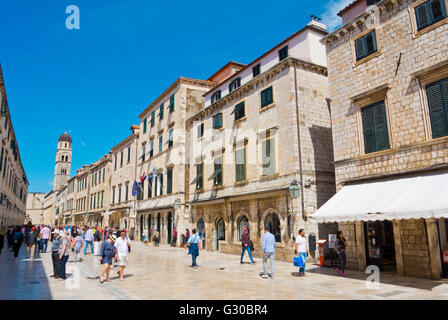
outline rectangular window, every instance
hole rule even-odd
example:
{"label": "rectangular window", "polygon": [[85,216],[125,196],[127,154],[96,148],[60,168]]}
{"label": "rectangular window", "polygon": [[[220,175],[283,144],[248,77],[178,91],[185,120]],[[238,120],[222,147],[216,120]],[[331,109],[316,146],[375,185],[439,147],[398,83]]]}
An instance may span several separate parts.
{"label": "rectangular window", "polygon": [[170,98],[170,102],[168,107],[171,113],[172,112],[174,111],[175,101],[175,95],[173,94]]}
{"label": "rectangular window", "polygon": [[121,203],[121,186],[119,186],[118,191],[118,203]]}
{"label": "rectangular window", "polygon": [[172,192],[172,183],[173,173],[173,169],[168,169],[167,172],[167,194],[171,194]]}
{"label": "rectangular window", "polygon": [[148,199],[152,198],[152,188],[153,180],[153,176],[149,176],[151,177],[148,177]]}
{"label": "rectangular window", "polygon": [[385,105],[384,100],[376,103],[372,104],[361,109],[365,152],[366,154],[386,149],[390,148],[389,143],[388,130],[386,116]]}
{"label": "rectangular window", "polygon": [[115,153],[114,162],[114,170],[117,170],[117,156]]}
{"label": "rectangular window", "polygon": [[120,167],[124,166],[123,165],[124,155],[124,151],[121,151],[121,156]]}
{"label": "rectangular window", "polygon": [[233,92],[235,90],[240,87],[241,83],[241,78],[236,78],[238,79],[235,79],[229,83],[229,93]]}
{"label": "rectangular window", "polygon": [[276,169],[275,164],[275,149],[274,138],[272,138],[262,141],[262,169],[263,175],[270,175],[275,174]]}
{"label": "rectangular window", "polygon": [[116,203],[115,202],[115,188],[113,188],[112,191],[112,204]]}
{"label": "rectangular window", "polygon": [[199,138],[203,137],[204,133],[204,123],[200,123],[202,124],[198,125],[197,137],[199,140]]}
{"label": "rectangular window", "polygon": [[143,144],[142,147],[142,153],[141,158],[143,163],[145,161],[146,151],[146,144]]}
{"label": "rectangular window", "polygon": [[448,135],[448,78],[446,78],[430,84],[426,85],[426,91],[427,97],[433,138],[437,138],[442,137]]}
{"label": "rectangular window", "polygon": [[103,208],[103,203],[104,191],[102,191],[101,194],[101,208]]}
{"label": "rectangular window", "polygon": [[244,101],[236,105],[234,109],[231,114],[235,114],[235,121],[240,119],[244,117],[245,115],[245,103]]}
{"label": "rectangular window", "polygon": [[203,168],[203,163],[201,163],[196,165],[197,176],[196,177],[196,189],[202,189],[203,187],[203,172],[204,166]]}
{"label": "rectangular window", "polygon": [[155,180],[154,187],[154,196],[157,197],[159,195],[158,184],[159,177],[157,175],[154,180]]}
{"label": "rectangular window", "polygon": [[252,68],[253,74],[254,79],[256,77],[260,74],[260,66],[262,65],[258,64]]}
{"label": "rectangular window", "polygon": [[268,88],[267,88],[262,91],[261,92],[261,106],[262,108],[269,105],[273,103],[273,90],[272,86]]}
{"label": "rectangular window", "polygon": [[126,184],[125,195],[125,201],[128,201],[129,190],[129,186],[130,185]]}
{"label": "rectangular window", "polygon": [[146,133],[147,129],[147,119],[146,117],[143,121],[143,133]]}
{"label": "rectangular window", "polygon": [[211,97],[211,104],[212,104],[217,101],[221,99],[221,90],[219,90],[214,93],[213,94]]}
{"label": "rectangular window", "polygon": [[155,112],[154,110],[151,114],[151,126],[152,128],[155,124]]}
{"label": "rectangular window", "polygon": [[132,148],[128,147],[128,151],[127,162],[129,163],[131,159],[131,149]]}
{"label": "rectangular window", "polygon": [[418,31],[422,30],[430,26],[447,17],[447,13],[444,0],[430,0],[420,5],[415,8],[415,14],[417,25]]}
{"label": "rectangular window", "polygon": [[172,127],[169,131],[169,137],[166,143],[168,144],[168,148],[172,147],[173,145],[173,129]]}
{"label": "rectangular window", "polygon": [[236,181],[242,181],[246,180],[246,147],[239,149],[238,148],[235,152],[236,176]]}
{"label": "rectangular window", "polygon": [[163,149],[163,135],[160,135],[159,138],[159,151],[157,152],[161,153]]}
{"label": "rectangular window", "polygon": [[103,183],[105,180],[105,167],[103,167]]}
{"label": "rectangular window", "polygon": [[162,103],[159,108],[159,120],[162,120],[164,115],[164,104]]}
{"label": "rectangular window", "polygon": [[214,164],[214,178],[213,176],[214,184],[215,186],[222,185],[223,181],[223,175],[222,168],[223,170],[222,161],[223,157],[222,156],[220,157],[215,159]]}
{"label": "rectangular window", "polygon": [[286,46],[284,47],[278,51],[279,59],[279,61],[281,61],[287,58],[288,56],[288,46]]}
{"label": "rectangular window", "polygon": [[98,182],[101,183],[101,172],[102,174],[101,168],[98,172]]}
{"label": "rectangular window", "polygon": [[376,52],[377,52],[377,45],[376,34],[375,30],[355,40],[354,42],[356,58],[356,61],[358,61]]}
{"label": "rectangular window", "polygon": [[152,158],[154,154],[154,140],[151,140],[150,143],[149,149],[150,147],[149,153],[149,157]]}
{"label": "rectangular window", "polygon": [[213,116],[213,128],[216,129],[222,128],[223,124],[222,117],[222,113],[219,113]]}
{"label": "rectangular window", "polygon": [[163,195],[163,174],[159,174],[158,177],[159,177],[160,189],[160,195]]}

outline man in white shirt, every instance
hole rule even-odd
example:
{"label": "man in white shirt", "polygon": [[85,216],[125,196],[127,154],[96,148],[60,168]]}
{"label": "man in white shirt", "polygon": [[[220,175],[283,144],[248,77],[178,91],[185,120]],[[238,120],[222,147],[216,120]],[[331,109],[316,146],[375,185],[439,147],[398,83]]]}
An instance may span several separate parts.
{"label": "man in white shirt", "polygon": [[51,230],[46,226],[44,226],[40,232],[41,237],[43,245],[43,249],[42,252],[45,253],[47,252],[47,248],[49,239],[50,238]]}
{"label": "man in white shirt", "polygon": [[85,247],[84,250],[84,255],[86,255],[87,249],[90,244],[90,246],[92,255],[93,254],[94,254],[93,242],[94,238],[93,234],[93,230],[89,227],[84,236]]}
{"label": "man in white shirt", "polygon": [[130,240],[126,237],[126,232],[122,231],[119,238],[116,240],[114,245],[116,249],[116,252],[115,259],[118,259],[120,270],[117,272],[120,277],[120,280],[124,280],[123,276],[124,270],[127,264],[127,261],[129,253],[129,248],[131,245]]}
{"label": "man in white shirt", "polygon": [[303,267],[300,267],[299,272],[299,276],[301,277],[305,276],[305,267],[306,261],[308,254],[304,229],[300,229],[295,242],[295,254],[303,259]]}

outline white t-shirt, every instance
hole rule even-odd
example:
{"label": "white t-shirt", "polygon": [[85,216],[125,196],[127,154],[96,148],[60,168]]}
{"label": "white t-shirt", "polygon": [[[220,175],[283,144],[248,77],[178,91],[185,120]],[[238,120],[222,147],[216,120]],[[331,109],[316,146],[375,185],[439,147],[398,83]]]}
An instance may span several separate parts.
{"label": "white t-shirt", "polygon": [[126,244],[130,243],[128,239],[126,237],[124,241],[120,236],[115,242],[115,244],[114,245],[117,251],[117,254],[120,256],[126,256],[129,254],[128,245]]}
{"label": "white t-shirt", "polygon": [[303,235],[302,237],[300,234],[296,237],[296,241],[295,241],[298,245],[298,252],[307,252],[306,245],[306,239]]}

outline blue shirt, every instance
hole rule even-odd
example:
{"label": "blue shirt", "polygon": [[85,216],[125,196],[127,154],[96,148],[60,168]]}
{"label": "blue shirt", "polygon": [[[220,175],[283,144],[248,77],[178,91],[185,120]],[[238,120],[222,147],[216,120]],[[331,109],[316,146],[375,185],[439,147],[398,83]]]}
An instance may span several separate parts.
{"label": "blue shirt", "polygon": [[193,234],[195,235],[190,236],[188,240],[188,243],[194,244],[195,242],[196,244],[200,242],[200,238],[197,234]]}
{"label": "blue shirt", "polygon": [[269,232],[267,232],[263,235],[262,242],[262,248],[263,252],[270,253],[274,253],[275,249],[275,243],[276,243],[274,235]]}

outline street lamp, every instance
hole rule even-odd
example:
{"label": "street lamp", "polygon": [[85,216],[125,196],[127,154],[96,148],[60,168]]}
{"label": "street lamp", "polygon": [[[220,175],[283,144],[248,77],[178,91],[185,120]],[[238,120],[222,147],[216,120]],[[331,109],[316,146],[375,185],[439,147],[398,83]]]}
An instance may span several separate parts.
{"label": "street lamp", "polygon": [[299,184],[300,184],[297,180],[293,180],[291,184],[288,189],[289,189],[289,192],[292,199],[296,199],[298,198],[300,189]]}

